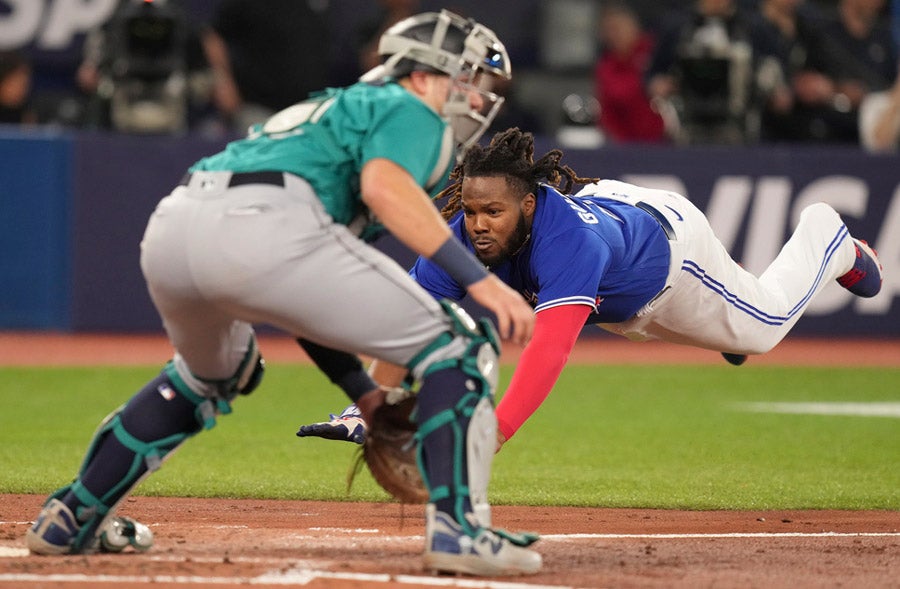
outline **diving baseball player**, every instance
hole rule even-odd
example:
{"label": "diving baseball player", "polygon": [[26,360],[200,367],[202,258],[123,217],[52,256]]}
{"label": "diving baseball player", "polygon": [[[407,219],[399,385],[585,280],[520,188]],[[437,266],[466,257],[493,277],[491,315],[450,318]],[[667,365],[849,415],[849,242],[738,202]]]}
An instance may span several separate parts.
{"label": "diving baseball player", "polygon": [[[180,186],[160,202],[148,224],[142,243],[141,268],[176,354],[161,373],[103,421],[73,482],[51,495],[25,540],[32,553],[67,554],[123,548],[109,537],[117,504],[189,437],[214,426],[218,416],[231,413],[235,400],[256,390],[263,376],[263,361],[251,324],[263,322],[323,346],[371,356],[405,367],[422,383],[417,396],[417,420],[428,425],[419,435],[419,464],[430,495],[426,519],[425,567],[432,570],[485,575],[532,573],[541,568],[541,555],[491,528],[487,490],[496,424],[492,400],[499,343],[490,322],[476,323],[454,304],[436,301],[393,261],[359,238],[377,220],[407,246],[446,270],[472,296],[497,314],[500,334],[522,344],[529,339],[534,315],[519,295],[487,271],[453,235],[426,194],[441,186],[455,162],[455,147],[473,145],[491,121],[502,100],[479,85],[491,76],[510,77],[508,54],[492,30],[444,10],[410,17],[384,32],[378,48],[385,62],[348,88],[331,89],[280,112],[223,151],[194,164]],[[352,397],[368,419],[384,401],[383,390]]]}
{"label": "diving baseball player", "polygon": [[[758,278],[736,263],[713,233],[704,215],[682,195],[614,181],[580,178],[559,162],[563,152],[554,149],[534,162],[532,136],[515,128],[495,135],[489,147],[473,146],[451,175],[450,199],[444,211],[456,236],[493,272],[527,299],[536,313],[535,333],[521,357],[508,388],[497,408],[499,445],[511,437],[549,395],[583,326],[592,323],[635,341],[656,339],[738,355],[766,353],[781,341],[819,291],[833,279],[858,297],[875,297],[882,285],[881,268],[875,253],[865,242],[852,238],[837,213],[825,203],[812,204],[802,212],[796,230],[767,270]],[[357,441],[364,438],[365,420],[352,405],[332,421],[302,426],[298,434]],[[466,293],[455,280],[433,262],[420,257],[410,273],[435,298],[461,299]],[[381,384],[394,387],[400,382],[395,371],[375,362],[372,377]],[[568,194],[575,183],[587,185],[575,195]]]}

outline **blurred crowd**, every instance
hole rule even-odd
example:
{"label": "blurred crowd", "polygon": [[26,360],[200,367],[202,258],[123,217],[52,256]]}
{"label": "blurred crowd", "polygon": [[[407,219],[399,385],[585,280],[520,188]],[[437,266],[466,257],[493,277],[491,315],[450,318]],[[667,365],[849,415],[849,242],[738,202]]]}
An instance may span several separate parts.
{"label": "blurred crowd", "polygon": [[[561,109],[564,124],[590,130],[600,143],[711,144],[744,145],[782,142],[856,144],[874,152],[894,152],[900,144],[900,89],[897,40],[892,34],[892,0],[684,0],[680,1],[592,0],[594,54],[589,69],[577,72],[592,90],[550,107]],[[178,0],[108,0],[117,4],[108,19],[85,37],[78,66],[70,73],[75,92],[62,92],[32,84],[41,73],[26,50],[0,47],[0,124],[35,125],[49,124],[137,133],[242,133],[248,126],[326,86],[347,84],[377,63],[377,39],[387,26],[424,9],[420,0],[379,0],[371,18],[362,19],[350,34],[350,49],[336,57],[333,45],[335,23],[326,0],[220,0],[205,22],[196,22]],[[508,97],[497,126],[517,125],[539,133],[552,133],[535,107],[518,100],[516,74],[511,84],[494,90]]]}
{"label": "blurred crowd", "polygon": [[600,127],[615,141],[670,141],[679,144],[749,144],[763,142],[803,142],[859,144],[878,152],[897,148],[900,99],[896,43],[891,34],[887,0],[838,0],[830,7],[802,0],[759,0],[744,6],[736,0],[698,0],[653,30],[645,26],[638,13],[626,2],[607,2],[601,13],[601,36],[604,48],[596,66],[596,95],[600,104]]}

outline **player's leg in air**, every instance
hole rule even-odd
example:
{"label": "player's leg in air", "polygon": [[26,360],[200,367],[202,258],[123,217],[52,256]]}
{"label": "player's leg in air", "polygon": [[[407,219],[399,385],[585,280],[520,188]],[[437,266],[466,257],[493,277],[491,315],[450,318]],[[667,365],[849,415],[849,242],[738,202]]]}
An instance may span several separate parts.
{"label": "player's leg in air", "polygon": [[796,228],[775,259],[760,276],[753,275],[735,262],[713,232],[705,216],[683,197],[659,191],[649,191],[646,199],[662,210],[668,209],[679,213],[672,222],[680,232],[670,243],[674,265],[666,289],[647,311],[624,323],[603,325],[608,329],[635,339],[657,339],[719,351],[733,364],[740,365],[748,355],[767,353],[783,339],[822,289],[835,282],[856,296],[867,298],[877,295],[882,286],[882,270],[875,251],[863,241],[852,237],[837,212],[825,203],[812,204],[802,211]]}
{"label": "player's leg in air", "polygon": [[[880,292],[883,280],[882,267],[875,250],[865,241],[851,237],[835,211],[825,204],[820,203],[806,208],[801,216],[801,223],[781,253],[760,278],[766,285],[781,285],[794,283],[798,276],[797,269],[805,266],[804,261],[810,259],[820,259],[822,263],[812,270],[824,278],[838,274],[834,279],[839,285],[858,297],[871,298]],[[805,301],[798,302],[784,324],[787,328],[774,335],[762,346],[770,348],[777,344],[819,290],[812,279],[805,282],[810,285]],[[821,258],[810,255],[823,228],[833,228],[834,233],[826,233],[826,237],[834,235]],[[742,365],[746,360],[748,355],[723,352],[723,357],[732,365]],[[840,261],[848,257],[841,249],[846,251],[852,248],[853,253],[849,270],[844,271],[848,263]],[[801,281],[807,272],[799,272]],[[827,284],[829,280],[823,280],[821,284]]]}

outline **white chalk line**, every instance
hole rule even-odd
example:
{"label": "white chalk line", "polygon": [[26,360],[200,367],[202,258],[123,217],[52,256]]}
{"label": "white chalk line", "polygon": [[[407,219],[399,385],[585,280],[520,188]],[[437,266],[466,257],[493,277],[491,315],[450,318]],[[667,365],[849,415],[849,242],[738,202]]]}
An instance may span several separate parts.
{"label": "white chalk line", "polygon": [[[106,584],[127,583],[164,583],[186,585],[232,585],[236,584],[302,586],[317,580],[342,580],[373,583],[387,583],[473,589],[575,589],[565,586],[447,577],[340,572],[317,569],[325,563],[271,558],[244,558],[232,556],[229,561],[272,565],[274,569],[261,575],[224,577],[220,576],[152,575],[110,575],[14,573],[0,574],[0,582],[29,583],[45,582]],[[692,533],[668,534],[545,534],[540,539],[552,541],[636,539],[645,540],[779,538],[900,537],[900,532],[872,532],[762,533]],[[0,546],[0,557],[24,557],[29,555],[27,549]],[[195,555],[190,557],[191,562],[221,562],[221,557],[199,557]],[[158,561],[182,561],[188,558],[168,555],[150,557]],[[292,562],[292,568],[284,569],[281,565],[286,562]],[[420,535],[405,538],[422,540]],[[321,536],[308,536],[320,540]]]}
{"label": "white chalk line", "polygon": [[335,572],[310,569],[299,569],[284,571],[276,571],[253,577],[209,577],[174,575],[131,575],[37,574],[0,574],[0,582],[32,583],[89,583],[93,584],[152,583],[159,583],[189,585],[271,585],[304,586],[318,579],[344,580],[357,582],[386,583],[479,589],[575,589],[570,586],[549,585],[460,578],[452,578],[410,575],[368,574],[362,573]]}
{"label": "white chalk line", "polygon": [[[634,534],[599,533],[542,534],[539,539],[558,542],[580,540],[628,540],[632,539],[649,540],[705,539],[798,538],[825,538],[900,537],[900,532],[738,532],[734,533],[668,533]],[[318,546],[327,546],[337,541],[340,546],[344,545],[345,540],[316,535],[291,534],[292,541],[311,544]],[[371,541],[397,543],[407,543],[420,542],[425,538],[421,534],[407,536],[383,536],[375,538],[371,537],[365,540]],[[0,558],[19,558],[29,556],[29,551],[25,548],[0,545]],[[280,563],[286,560],[281,558],[249,557],[229,556],[231,562],[252,563]],[[186,557],[170,555],[156,555],[150,554],[146,556],[155,561],[184,561]],[[194,562],[208,562],[213,563],[222,561],[220,556],[205,557],[201,555],[191,555],[190,560]]]}
{"label": "white chalk line", "polygon": [[[327,562],[278,558],[230,556],[228,560],[234,563],[251,563],[271,566],[273,570],[254,576],[121,575],[6,573],[0,575],[0,582],[27,583],[43,582],[109,584],[124,583],[164,583],[186,585],[232,585],[236,584],[302,586],[317,580],[343,580],[372,583],[388,583],[471,589],[575,589],[569,586],[549,585],[452,577],[341,572],[325,570],[316,567],[327,566]],[[705,533],[603,534],[586,533],[542,535],[540,539],[555,542],[586,540],[634,540],[727,539],[771,538],[833,538],[900,537],[900,532],[804,532],[751,533]],[[158,555],[140,556],[155,561],[222,562],[221,557]],[[12,558],[29,556],[28,549],[0,545],[0,557]],[[323,540],[321,536],[298,536],[304,538]],[[403,537],[410,540],[422,540],[421,536]],[[290,568],[284,569],[284,563],[290,563]]]}
{"label": "white chalk line", "polygon": [[867,417],[900,418],[900,402],[749,402],[733,404],[736,409],[749,412],[809,415],[846,416]]}
{"label": "white chalk line", "polygon": [[563,541],[589,539],[709,539],[774,538],[806,538],[829,537],[900,537],[900,532],[815,532],[751,533],[700,533],[616,534],[579,533],[575,534],[541,534],[540,539],[545,540]]}

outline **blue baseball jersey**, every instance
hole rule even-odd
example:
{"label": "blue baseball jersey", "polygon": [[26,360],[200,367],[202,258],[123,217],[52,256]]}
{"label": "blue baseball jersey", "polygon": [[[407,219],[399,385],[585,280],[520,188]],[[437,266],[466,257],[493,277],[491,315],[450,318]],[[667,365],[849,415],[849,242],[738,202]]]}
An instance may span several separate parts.
{"label": "blue baseball jersey", "polygon": [[[557,306],[577,304],[591,306],[593,311],[587,323],[613,323],[627,320],[664,288],[668,274],[671,254],[666,236],[656,220],[644,211],[627,203],[596,196],[583,197],[567,196],[546,185],[541,185],[536,195],[537,204],[530,237],[523,248],[509,260],[492,270],[501,280],[522,294],[537,312]],[[444,270],[421,256],[409,273],[436,298],[462,299],[466,293]],[[465,230],[464,216],[461,211],[449,222],[454,234],[471,251],[475,251]]]}

